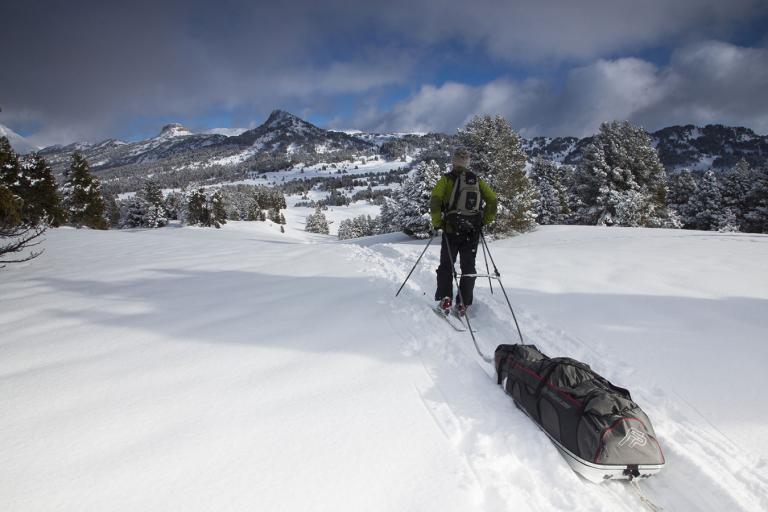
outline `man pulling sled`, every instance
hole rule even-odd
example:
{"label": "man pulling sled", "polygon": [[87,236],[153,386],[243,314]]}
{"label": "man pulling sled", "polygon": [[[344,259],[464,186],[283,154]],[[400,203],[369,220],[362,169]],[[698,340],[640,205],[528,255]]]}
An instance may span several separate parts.
{"label": "man pulling sled", "polygon": [[[487,183],[470,170],[470,154],[465,148],[458,148],[454,153],[452,159],[452,171],[441,177],[432,191],[430,207],[433,227],[436,231],[442,229],[442,240],[440,262],[437,272],[437,286],[435,298],[444,314],[448,315],[455,304],[455,313],[459,316],[465,315],[468,307],[472,305],[476,271],[475,263],[482,227],[494,221],[497,208],[497,200],[496,195]],[[454,265],[457,255],[460,259],[461,276],[455,302],[452,300]]]}

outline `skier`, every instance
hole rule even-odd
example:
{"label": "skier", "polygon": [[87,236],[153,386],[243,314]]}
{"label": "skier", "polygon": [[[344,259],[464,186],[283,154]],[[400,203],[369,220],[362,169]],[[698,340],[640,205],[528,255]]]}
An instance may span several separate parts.
{"label": "skier", "polygon": [[482,227],[492,222],[495,217],[497,206],[497,198],[489,185],[469,170],[470,158],[469,152],[464,148],[458,148],[453,152],[451,172],[441,177],[432,191],[430,205],[433,230],[443,230],[440,263],[437,272],[437,288],[435,294],[435,299],[444,313],[448,314],[452,306],[453,285],[452,280],[454,269],[453,263],[460,255],[460,266],[462,275],[459,285],[460,290],[456,297],[456,313],[460,316],[466,314],[467,307],[472,304],[475,277],[465,277],[465,274],[475,274],[475,260]]}

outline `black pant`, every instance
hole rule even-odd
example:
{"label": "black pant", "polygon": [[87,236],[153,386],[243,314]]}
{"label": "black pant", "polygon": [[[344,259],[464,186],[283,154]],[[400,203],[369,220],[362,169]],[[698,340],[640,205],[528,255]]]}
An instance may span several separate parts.
{"label": "black pant", "polygon": [[[479,238],[479,231],[468,234],[456,234],[443,232],[441,249],[440,264],[437,270],[437,289],[435,293],[435,300],[440,300],[444,297],[451,297],[453,293],[453,274],[454,268],[450,261],[455,262],[458,254],[460,258],[460,268],[462,274],[476,274],[475,263]],[[459,283],[460,293],[456,297],[456,303],[460,303],[462,298],[465,305],[471,305],[473,301],[473,291],[476,277],[461,277]],[[449,255],[449,245],[450,247],[450,258]]]}

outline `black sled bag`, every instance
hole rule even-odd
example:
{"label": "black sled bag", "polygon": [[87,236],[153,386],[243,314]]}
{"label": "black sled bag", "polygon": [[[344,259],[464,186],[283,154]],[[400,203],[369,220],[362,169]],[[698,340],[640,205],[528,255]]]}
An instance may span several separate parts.
{"label": "black sled bag", "polygon": [[495,352],[495,364],[498,382],[524,412],[546,432],[574,470],[589,480],[597,482],[607,479],[623,479],[649,476],[658,472],[664,464],[664,458],[649,418],[632,399],[629,391],[614,385],[593,371],[588,365],[570,358],[549,358],[532,345],[500,345]]}

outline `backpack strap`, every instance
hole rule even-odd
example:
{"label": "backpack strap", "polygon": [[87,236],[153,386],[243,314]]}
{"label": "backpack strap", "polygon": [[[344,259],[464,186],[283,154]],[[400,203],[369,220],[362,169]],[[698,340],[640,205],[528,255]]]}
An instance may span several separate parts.
{"label": "backpack strap", "polygon": [[449,213],[456,211],[458,205],[459,195],[460,182],[461,178],[461,173],[457,172],[453,172],[455,179],[454,185],[450,199],[449,203],[448,212]]}

